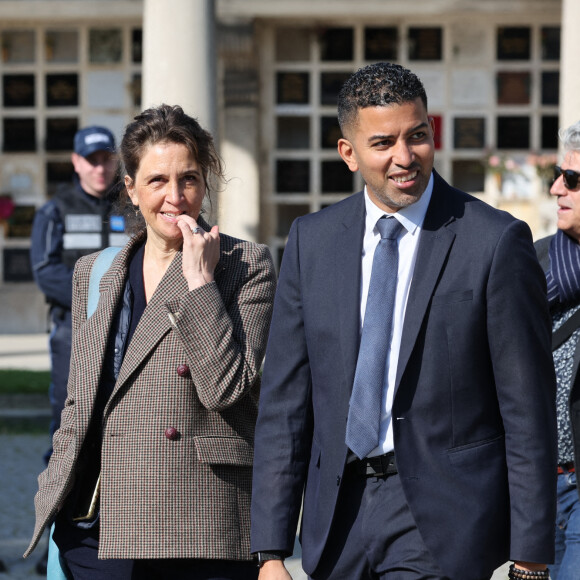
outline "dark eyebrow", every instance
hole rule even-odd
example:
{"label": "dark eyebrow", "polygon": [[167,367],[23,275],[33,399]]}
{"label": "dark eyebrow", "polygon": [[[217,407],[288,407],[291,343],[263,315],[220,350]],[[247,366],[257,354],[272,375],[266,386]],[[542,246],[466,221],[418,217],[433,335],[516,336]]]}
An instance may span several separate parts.
{"label": "dark eyebrow", "polygon": [[[189,169],[182,172],[181,171],[180,177],[182,177],[186,175],[194,174],[198,176],[202,176],[202,172],[196,169]],[[146,181],[156,177],[164,177],[166,174],[163,172],[155,172],[142,178]]]}
{"label": "dark eyebrow", "polygon": [[[368,142],[371,142],[385,140],[393,137],[392,135],[376,134],[369,137]],[[412,134],[429,126],[427,122],[423,122],[411,129],[407,134]]]}

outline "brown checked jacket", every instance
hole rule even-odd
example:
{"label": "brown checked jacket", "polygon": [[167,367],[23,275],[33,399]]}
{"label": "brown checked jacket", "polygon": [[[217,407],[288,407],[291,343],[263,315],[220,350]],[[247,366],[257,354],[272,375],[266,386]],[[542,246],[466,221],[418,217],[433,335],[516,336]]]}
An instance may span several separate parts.
{"label": "brown checked jacket", "polygon": [[[251,471],[259,382],[259,372],[266,346],[276,282],[271,256],[267,247],[220,234],[221,254],[215,273],[215,281],[190,292],[182,273],[182,254],[177,254],[145,309],[126,352],[115,388],[104,410],[101,477],[99,558],[194,558],[250,560],[249,546]],[[45,529],[54,519],[74,485],[77,460],[88,429],[105,356],[108,334],[117,304],[122,298],[130,258],[137,244],[143,242],[143,235],[133,238],[116,257],[110,269],[101,277],[98,310],[87,320],[86,312],[90,271],[97,253],[78,260],[73,279],[73,344],[67,401],[53,442],[54,452],[46,470],[39,475],[39,490],[35,497],[36,524],[32,541],[24,556],[31,553]]]}

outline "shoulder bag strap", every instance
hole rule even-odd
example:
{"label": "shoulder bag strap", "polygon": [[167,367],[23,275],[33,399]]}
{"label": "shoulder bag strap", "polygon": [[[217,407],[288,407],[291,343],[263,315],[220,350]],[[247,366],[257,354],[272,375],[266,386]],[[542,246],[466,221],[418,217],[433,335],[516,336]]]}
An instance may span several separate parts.
{"label": "shoulder bag strap", "polygon": [[558,348],[571,336],[574,331],[580,327],[580,308],[561,326],[552,334],[552,352]]}
{"label": "shoulder bag strap", "polygon": [[90,275],[87,305],[87,320],[94,313],[97,307],[99,298],[99,287],[100,281],[104,273],[108,270],[111,265],[113,260],[122,247],[108,247],[101,251],[93,264]]}

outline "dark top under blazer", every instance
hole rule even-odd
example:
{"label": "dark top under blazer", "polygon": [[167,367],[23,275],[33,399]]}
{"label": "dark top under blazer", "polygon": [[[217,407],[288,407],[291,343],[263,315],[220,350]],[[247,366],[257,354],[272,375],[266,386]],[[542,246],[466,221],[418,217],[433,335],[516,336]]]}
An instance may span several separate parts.
{"label": "dark top under blazer", "polygon": [[[575,465],[580,465],[580,380],[578,372],[580,365],[580,340],[574,353],[573,372],[571,380],[571,386],[569,402],[569,410],[572,430],[574,449],[574,461]],[[537,241],[535,245],[536,250],[540,264],[546,273],[550,267],[549,249],[550,243],[554,236],[552,235]],[[580,487],[578,491],[580,495]]]}
{"label": "dark top under blazer", "polygon": [[[543,274],[537,262],[528,225],[452,187],[435,173],[434,189],[423,226],[405,315],[392,413],[397,463],[406,498],[421,534],[443,572],[453,579],[470,580],[485,577],[509,558],[549,563],[554,559],[555,477],[556,462],[555,379],[550,349],[551,329]],[[364,194],[358,193],[320,212],[300,218],[293,224],[282,262],[264,370],[256,435],[252,509],[252,551],[292,550],[303,490],[304,504],[301,534],[303,567],[312,574],[320,559],[331,527],[347,453],[345,430],[359,342],[361,255],[365,215]]]}
{"label": "dark top under blazer", "polygon": [[[269,248],[220,234],[220,257],[213,282],[189,292],[182,270],[182,254],[178,252],[145,309],[126,352],[113,393],[105,407],[103,424],[101,512],[99,558],[204,558],[249,559],[249,516],[254,433],[259,385],[259,372],[266,344],[275,288],[275,276]],[[87,322],[86,313],[89,276],[96,254],[80,259],[73,278],[73,343],[68,396],[60,428],[54,436],[54,451],[48,467],[39,477],[39,490],[36,496],[36,528],[27,554],[35,547],[45,527],[55,516],[74,483],[75,465],[92,415],[111,323],[124,289],[130,256],[141,239],[134,239],[118,254],[109,270],[101,277],[99,307]],[[177,431],[166,435],[168,427]]]}

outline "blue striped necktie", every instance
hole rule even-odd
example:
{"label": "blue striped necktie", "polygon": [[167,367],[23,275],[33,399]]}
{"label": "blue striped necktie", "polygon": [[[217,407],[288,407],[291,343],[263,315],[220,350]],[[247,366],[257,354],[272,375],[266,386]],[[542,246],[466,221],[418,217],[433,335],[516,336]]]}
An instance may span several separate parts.
{"label": "blue striped necktie", "polygon": [[387,360],[391,339],[398,269],[398,258],[397,237],[403,225],[395,218],[383,216],[376,224],[381,236],[374,254],[360,346],[350,403],[346,434],[346,444],[357,457],[364,458],[378,445],[383,389],[387,364]]}

